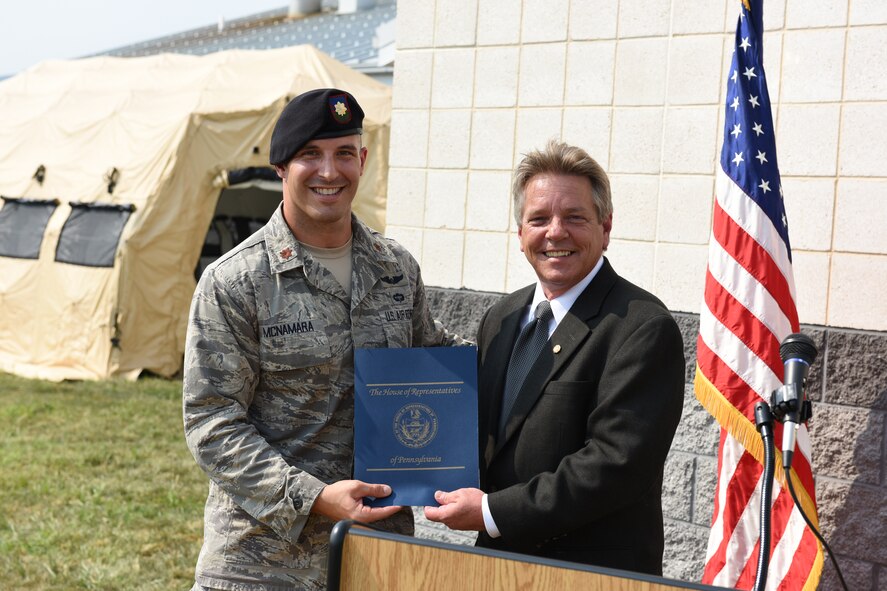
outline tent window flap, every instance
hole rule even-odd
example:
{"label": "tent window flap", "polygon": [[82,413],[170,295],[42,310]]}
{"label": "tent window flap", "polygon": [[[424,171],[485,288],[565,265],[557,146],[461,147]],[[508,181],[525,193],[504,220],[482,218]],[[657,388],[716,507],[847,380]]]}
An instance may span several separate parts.
{"label": "tent window flap", "polygon": [[134,207],[129,205],[71,203],[72,210],[62,229],[58,243],[55,260],[59,262],[95,267],[112,267],[122,231]]}
{"label": "tent window flap", "polygon": [[58,200],[41,200],[18,198],[2,197],[3,205],[0,209],[0,256],[15,258],[34,259],[38,258],[46,226],[58,204]]}

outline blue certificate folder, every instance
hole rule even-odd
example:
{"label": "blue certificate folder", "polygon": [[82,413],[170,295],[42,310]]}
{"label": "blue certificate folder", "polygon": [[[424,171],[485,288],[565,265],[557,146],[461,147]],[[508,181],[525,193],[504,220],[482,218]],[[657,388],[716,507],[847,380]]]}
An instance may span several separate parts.
{"label": "blue certificate folder", "polygon": [[364,500],[365,504],[373,506],[436,506],[433,495],[436,490],[452,491],[459,488],[479,486],[478,457],[477,366],[477,348],[472,346],[452,347],[371,349],[355,349],[355,417],[354,478],[371,483],[389,484],[393,494],[384,498]]}

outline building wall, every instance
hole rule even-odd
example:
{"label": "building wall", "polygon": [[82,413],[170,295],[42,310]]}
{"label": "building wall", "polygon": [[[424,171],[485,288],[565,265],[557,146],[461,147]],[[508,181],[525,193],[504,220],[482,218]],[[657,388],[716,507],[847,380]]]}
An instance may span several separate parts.
{"label": "building wall", "polygon": [[[697,313],[701,305],[714,189],[714,172],[719,158],[727,71],[739,0],[674,1],[648,0],[413,0],[398,2],[396,55],[387,233],[403,242],[419,259],[429,285],[507,293],[534,279],[518,248],[510,206],[509,175],[521,154],[555,136],[586,148],[611,174],[615,211],[609,257],[619,272],[660,296],[673,311]],[[766,0],[765,65],[777,128],[777,144],[791,236],[800,319],[804,323],[887,331],[887,145],[887,5],[878,0]]]}
{"label": "building wall", "polygon": [[[398,5],[387,233],[404,244],[419,258],[437,315],[463,334],[472,335],[481,312],[499,297],[535,280],[518,248],[509,195],[510,171],[524,153],[554,136],[586,148],[611,174],[615,209],[613,235],[607,255],[621,274],[662,297],[683,327],[688,367],[684,415],[669,456],[664,494],[667,540],[664,572],[670,577],[698,582],[702,572],[715,482],[718,427],[695,400],[691,386],[713,202],[714,178],[722,137],[724,89],[740,1],[581,0],[403,0]],[[769,82],[793,253],[798,305],[803,328],[821,348],[808,393],[815,403],[810,427],[821,527],[852,589],[878,589],[887,585],[887,298],[887,75],[887,5],[879,0],[765,0],[765,67]],[[449,532],[420,520],[419,535],[469,544],[473,537]],[[838,589],[830,563],[820,589]]]}

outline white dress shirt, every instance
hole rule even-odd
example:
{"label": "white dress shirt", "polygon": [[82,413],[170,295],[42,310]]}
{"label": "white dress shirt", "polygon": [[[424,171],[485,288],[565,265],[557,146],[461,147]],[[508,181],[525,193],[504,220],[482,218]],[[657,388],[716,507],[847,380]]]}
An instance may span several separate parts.
{"label": "white dress shirt", "polygon": [[[559,296],[550,301],[553,317],[549,322],[548,333],[549,339],[558,326],[578,297],[590,283],[603,265],[604,258],[601,256],[595,266],[581,281]],[[488,535],[493,538],[502,536],[491,514],[488,502],[488,495],[484,494],[482,498],[482,510],[485,528]],[[534,311],[536,307],[545,297],[541,283],[537,280],[535,292],[532,302],[526,309],[520,324],[521,329],[534,319]]]}

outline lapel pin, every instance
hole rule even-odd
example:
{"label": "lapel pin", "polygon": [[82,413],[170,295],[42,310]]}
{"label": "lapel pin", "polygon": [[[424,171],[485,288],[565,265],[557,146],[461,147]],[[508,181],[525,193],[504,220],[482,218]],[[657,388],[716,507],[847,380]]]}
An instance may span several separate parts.
{"label": "lapel pin", "polygon": [[557,344],[553,346],[553,353],[558,354],[561,350],[561,345]]}

